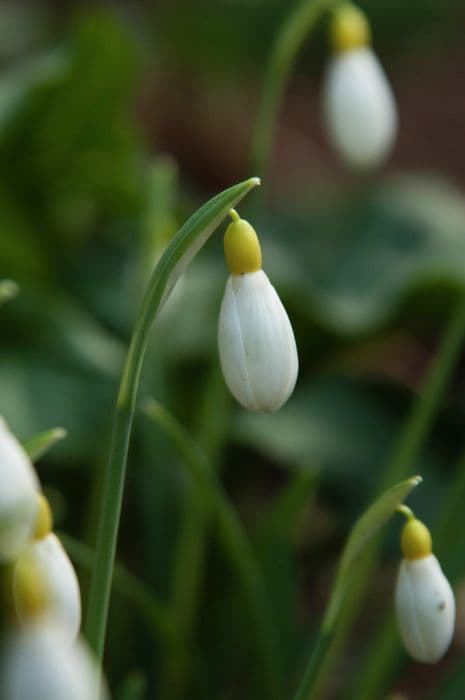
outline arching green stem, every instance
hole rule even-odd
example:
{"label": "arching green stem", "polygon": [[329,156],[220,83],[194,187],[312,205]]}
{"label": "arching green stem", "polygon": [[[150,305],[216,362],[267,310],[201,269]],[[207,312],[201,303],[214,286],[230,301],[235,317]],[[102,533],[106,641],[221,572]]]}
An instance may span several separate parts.
{"label": "arching green stem", "polygon": [[121,380],[115,411],[110,451],[105,473],[102,500],[95,552],[96,562],[92,573],[85,627],[85,633],[99,660],[103,655],[111,587],[123,493],[128,449],[142,367],[150,329],[159,309],[167,299],[181,273],[232,208],[252,189],[259,184],[258,178],[252,178],[222,192],[204,205],[182,226],[163,254],[152,275],[137,318]]}
{"label": "arching green stem", "polygon": [[295,6],[280,27],[279,31],[272,49],[266,71],[256,119],[250,144],[249,165],[253,165],[254,171],[265,175],[268,167],[282,99],[290,73],[295,62],[298,53],[304,42],[309,39],[311,34],[318,22],[326,12],[336,5],[341,0],[301,0]]}

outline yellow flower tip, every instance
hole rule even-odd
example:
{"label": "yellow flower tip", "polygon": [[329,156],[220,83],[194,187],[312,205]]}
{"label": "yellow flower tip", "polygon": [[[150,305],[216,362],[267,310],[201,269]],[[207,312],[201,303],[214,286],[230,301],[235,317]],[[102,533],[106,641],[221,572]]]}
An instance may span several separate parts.
{"label": "yellow flower tip", "polygon": [[34,533],[34,537],[36,540],[40,540],[46,537],[53,530],[53,518],[50,505],[47,499],[42,493],[38,493],[37,498],[38,506],[36,524]]}
{"label": "yellow flower tip", "polygon": [[432,542],[431,535],[427,527],[419,520],[414,518],[408,520],[402,531],[401,538],[401,548],[405,559],[412,560],[420,559],[429,556],[432,552]]}
{"label": "yellow flower tip", "polygon": [[245,220],[241,219],[235,210],[231,210],[230,215],[233,220],[226,230],[224,238],[224,251],[227,264],[231,274],[241,274],[255,272],[261,269],[262,261],[260,244],[256,233],[253,227]]}
{"label": "yellow flower tip", "polygon": [[357,7],[349,3],[344,3],[334,12],[329,29],[329,41],[334,51],[339,52],[343,52],[366,46],[370,43],[371,37],[371,33],[369,24],[365,14]]}
{"label": "yellow flower tip", "polygon": [[48,599],[46,587],[38,569],[29,556],[25,553],[17,562],[14,574],[14,600],[16,609],[22,618],[30,618],[35,617],[42,613],[48,604]]}

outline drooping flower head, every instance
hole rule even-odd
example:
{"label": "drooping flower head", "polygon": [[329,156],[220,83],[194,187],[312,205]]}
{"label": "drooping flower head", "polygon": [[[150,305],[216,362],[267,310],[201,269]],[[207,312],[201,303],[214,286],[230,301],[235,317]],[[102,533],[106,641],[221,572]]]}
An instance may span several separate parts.
{"label": "drooping flower head", "polygon": [[392,148],[397,131],[397,111],[393,94],[385,74],[376,56],[370,46],[371,34],[367,18],[361,10],[349,3],[344,3],[335,9],[330,26],[329,39],[334,53],[328,65],[324,81],[323,98],[324,121],[329,138],[334,148],[348,165],[358,169],[372,169],[382,164],[387,158]]}
{"label": "drooping flower head", "polygon": [[401,534],[401,546],[404,557],[400,566],[396,588],[396,610],[400,633],[406,649],[415,660],[425,663],[435,663],[444,656],[452,640],[455,623],[455,601],[451,587],[443,572],[437,559],[432,552],[432,541],[428,528],[411,514]]}
{"label": "drooping flower head", "polygon": [[293,331],[287,314],[278,295],[261,267],[262,262],[260,246],[256,232],[250,224],[232,211],[231,216],[233,220],[226,230],[224,241],[225,258],[230,272],[221,306],[218,335],[220,361],[225,380],[231,392],[244,407],[256,411],[273,411],[278,409],[287,401],[295,385],[298,369],[298,357]]}

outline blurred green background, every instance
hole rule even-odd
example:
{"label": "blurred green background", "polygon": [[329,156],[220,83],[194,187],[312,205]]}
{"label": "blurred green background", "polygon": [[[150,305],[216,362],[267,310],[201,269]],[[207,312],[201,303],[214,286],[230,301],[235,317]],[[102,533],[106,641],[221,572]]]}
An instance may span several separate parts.
{"label": "blurred green background", "polygon": [[[154,396],[176,416],[201,445],[240,514],[261,563],[280,634],[282,660],[290,689],[295,687],[327,601],[338,558],[351,525],[373,496],[449,316],[463,295],[465,280],[465,196],[464,6],[462,0],[368,0],[362,3],[372,23],[375,48],[390,77],[399,107],[400,130],[395,152],[383,172],[361,177],[348,172],[328,147],[320,119],[319,94],[327,53],[323,22],[302,52],[285,97],[269,171],[260,199],[253,193],[242,207],[261,235],[266,270],[285,303],[296,331],[301,367],[295,394],[280,412],[271,416],[246,414],[227,394],[220,375],[216,346],[216,325],[226,274],[219,235],[214,236],[186,274],[156,323],[143,378],[143,396]],[[21,439],[56,425],[65,426],[69,435],[37,465],[61,530],[89,544],[94,541],[102,472],[120,370],[143,288],[158,256],[180,223],[206,198],[248,175],[247,152],[266,64],[275,35],[292,5],[284,0],[178,0],[93,3],[0,1],[0,277],[17,281],[21,294],[0,309],[0,411]],[[131,447],[118,559],[165,603],[180,600],[182,643],[169,642],[133,605],[123,579],[113,595],[106,658],[107,673],[116,699],[266,698],[241,590],[215,536],[215,525],[203,515],[201,495],[185,475],[176,448],[148,418],[139,414]],[[442,564],[458,590],[458,625],[452,649],[437,667],[421,667],[406,660],[393,630],[379,637],[392,618],[400,520],[390,526],[381,559],[350,634],[322,683],[321,698],[363,698],[359,680],[379,671],[375,694],[366,700],[394,697],[457,699],[465,695],[464,649],[465,541],[450,534],[461,522],[461,503],[452,503],[464,470],[465,372],[460,364],[418,462],[406,466],[408,474],[420,472],[426,479],[411,501],[419,516],[432,525],[446,517]],[[85,596],[87,571],[79,568]]]}

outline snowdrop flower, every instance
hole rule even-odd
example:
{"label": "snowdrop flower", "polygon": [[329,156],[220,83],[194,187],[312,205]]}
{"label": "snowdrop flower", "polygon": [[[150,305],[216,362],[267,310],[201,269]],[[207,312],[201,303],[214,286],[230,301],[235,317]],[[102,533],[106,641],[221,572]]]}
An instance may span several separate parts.
{"label": "snowdrop flower", "polygon": [[22,579],[25,567],[33,570],[39,578],[44,589],[45,599],[39,615],[45,624],[49,623],[61,630],[63,641],[69,644],[75,641],[79,632],[81,620],[81,602],[79,585],[75,571],[58,537],[52,531],[52,521],[49,503],[41,493],[38,497],[39,503],[39,515],[34,539],[16,561],[13,573],[13,596],[17,614],[21,622],[27,622],[29,618],[29,605],[22,592]]}
{"label": "snowdrop flower", "polygon": [[26,545],[33,532],[37,513],[37,493],[39,489],[39,482],[32,464],[27,454],[8,428],[4,421],[0,416],[0,562],[10,561],[16,557]]}
{"label": "snowdrop flower", "polygon": [[62,630],[50,624],[43,624],[37,621],[14,631],[6,639],[0,665],[0,697],[11,700],[108,700],[108,692],[99,678],[98,668],[87,646],[80,639],[71,645],[63,644]]}
{"label": "snowdrop flower", "polygon": [[432,545],[430,533],[424,524],[415,518],[409,509],[401,507],[409,519],[402,532],[401,545],[404,556],[400,566],[395,595],[397,617],[401,636],[406,649],[415,660],[426,663],[438,662],[445,654],[452,640],[455,622],[455,602],[453,592],[436,558],[432,553]]}
{"label": "snowdrop flower", "polygon": [[397,112],[393,94],[382,67],[370,46],[370,29],[365,15],[356,7],[348,3],[340,6],[335,12],[330,27],[330,41],[335,52],[327,68],[324,84],[323,97],[323,109],[328,136],[334,148],[350,166],[360,169],[368,169],[377,167],[385,161],[391,151],[397,131]]}
{"label": "snowdrop flower", "polygon": [[291,324],[278,295],[261,266],[261,249],[256,232],[248,222],[239,218],[235,211],[231,210],[230,215],[233,220],[226,230],[224,241],[225,258],[231,274],[228,278],[220,312],[218,338],[220,361],[225,380],[232,394],[247,409],[259,411],[273,411],[279,409],[289,397],[295,385],[298,369],[297,349]]}

